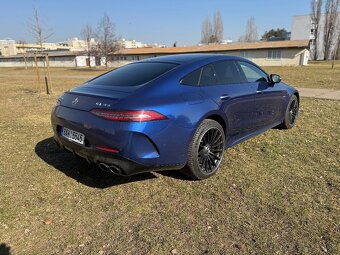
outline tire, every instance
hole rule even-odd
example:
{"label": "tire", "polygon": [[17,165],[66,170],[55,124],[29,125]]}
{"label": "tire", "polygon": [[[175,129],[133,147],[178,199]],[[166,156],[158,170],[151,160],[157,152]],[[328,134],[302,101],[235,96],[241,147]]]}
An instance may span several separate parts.
{"label": "tire", "polygon": [[224,131],[220,124],[214,120],[206,119],[200,124],[195,133],[189,147],[188,154],[188,162],[186,167],[183,172],[193,178],[199,180],[205,179],[210,177],[214,175],[218,170],[219,166],[222,161],[225,148],[225,143],[226,141]]}
{"label": "tire", "polygon": [[279,128],[284,129],[288,129],[292,128],[295,124],[296,120],[298,116],[299,110],[299,103],[298,99],[296,95],[292,95],[289,102],[286,110],[284,119],[283,123],[279,126]]}

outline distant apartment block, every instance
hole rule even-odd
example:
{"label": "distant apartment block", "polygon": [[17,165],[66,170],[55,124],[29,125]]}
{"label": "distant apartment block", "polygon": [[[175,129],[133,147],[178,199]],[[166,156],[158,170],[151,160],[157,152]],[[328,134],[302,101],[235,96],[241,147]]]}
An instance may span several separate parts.
{"label": "distant apartment block", "polygon": [[88,47],[95,47],[97,44],[96,40],[93,38],[92,37],[88,43],[86,40],[79,39],[76,37],[69,39],[66,42],[62,43],[70,48],[70,51],[84,51],[88,49]]}
{"label": "distant apartment block", "polygon": [[4,40],[0,40],[0,56],[8,56],[15,55],[17,54],[17,50],[15,42],[15,40],[10,39],[6,39]]}
{"label": "distant apartment block", "polygon": [[71,49],[67,46],[61,45],[57,43],[44,43],[41,45],[34,43],[26,43],[23,42],[19,43],[15,43],[16,50],[17,54],[22,54],[38,52],[45,51],[68,51]]}
{"label": "distant apartment block", "polygon": [[141,42],[139,42],[135,40],[127,40],[123,38],[118,42],[120,43],[122,48],[131,49],[136,48],[140,48],[147,47],[147,44],[145,44]]}

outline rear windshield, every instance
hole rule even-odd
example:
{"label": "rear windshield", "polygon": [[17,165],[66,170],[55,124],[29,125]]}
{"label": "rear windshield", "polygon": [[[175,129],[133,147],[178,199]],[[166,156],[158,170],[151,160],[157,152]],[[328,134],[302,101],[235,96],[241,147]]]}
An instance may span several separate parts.
{"label": "rear windshield", "polygon": [[176,67],[176,64],[166,63],[150,63],[143,62],[139,63],[130,64],[114,70],[96,78],[88,83],[98,85],[121,86],[137,86],[148,82],[158,77]]}

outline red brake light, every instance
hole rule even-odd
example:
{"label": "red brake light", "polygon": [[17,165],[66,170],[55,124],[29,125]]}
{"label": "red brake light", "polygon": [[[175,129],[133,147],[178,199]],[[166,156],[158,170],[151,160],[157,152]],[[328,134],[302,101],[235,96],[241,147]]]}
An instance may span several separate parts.
{"label": "red brake light", "polygon": [[159,113],[154,111],[144,110],[119,111],[118,111],[99,109],[94,109],[90,111],[95,115],[105,119],[116,121],[129,122],[142,122],[159,120],[163,120],[167,119],[165,116]]}

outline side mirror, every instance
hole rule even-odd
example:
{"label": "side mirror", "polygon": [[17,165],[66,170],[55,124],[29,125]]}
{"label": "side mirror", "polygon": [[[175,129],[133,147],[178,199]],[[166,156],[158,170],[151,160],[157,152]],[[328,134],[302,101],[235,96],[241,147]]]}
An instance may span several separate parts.
{"label": "side mirror", "polygon": [[279,75],[275,74],[271,74],[270,77],[270,79],[273,84],[278,83],[282,82],[281,81],[281,77]]}

